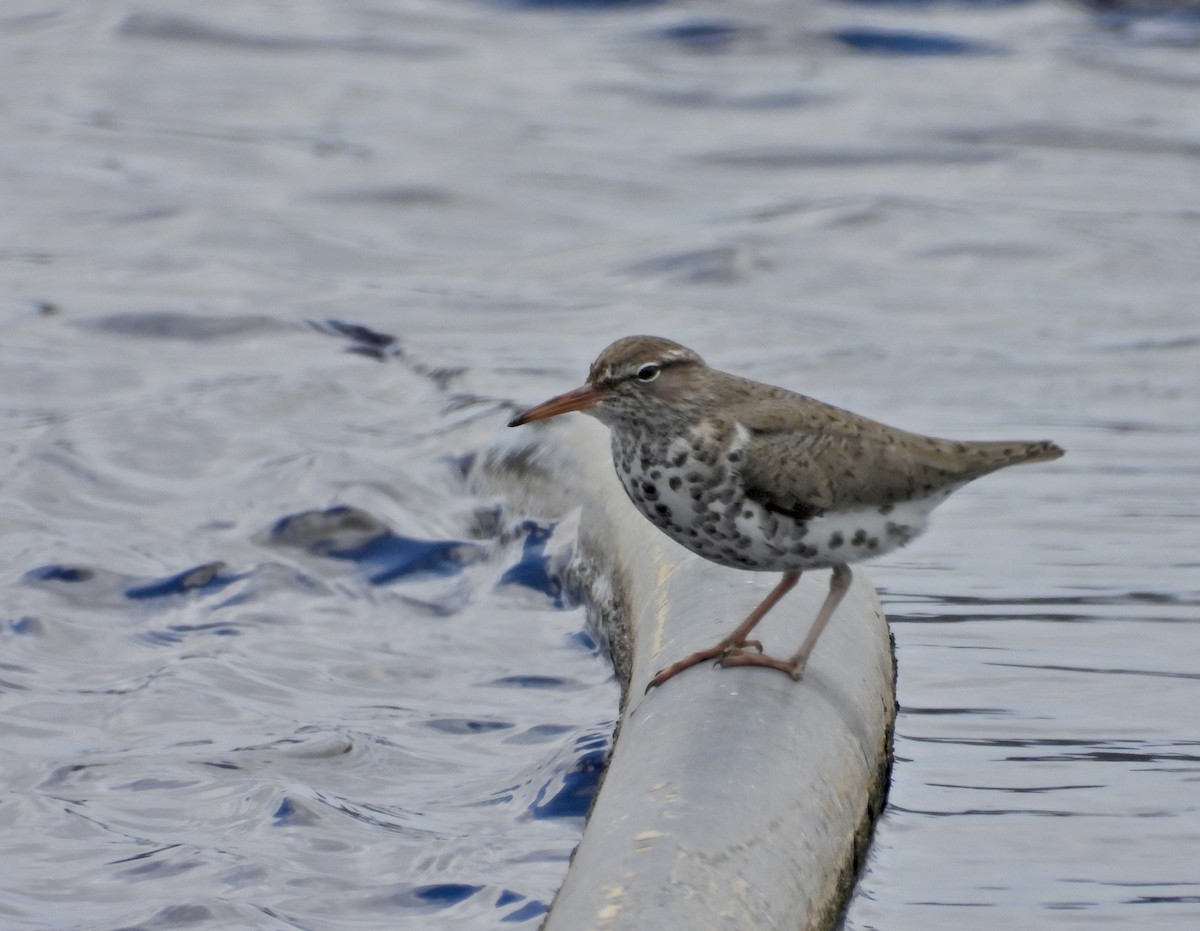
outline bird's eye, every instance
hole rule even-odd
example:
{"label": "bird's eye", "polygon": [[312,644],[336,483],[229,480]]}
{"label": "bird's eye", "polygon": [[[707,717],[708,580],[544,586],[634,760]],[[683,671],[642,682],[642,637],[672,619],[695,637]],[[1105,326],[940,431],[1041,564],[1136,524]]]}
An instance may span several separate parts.
{"label": "bird's eye", "polygon": [[649,363],[642,366],[637,370],[636,375],[639,381],[647,383],[655,380],[661,374],[661,366],[656,363]]}

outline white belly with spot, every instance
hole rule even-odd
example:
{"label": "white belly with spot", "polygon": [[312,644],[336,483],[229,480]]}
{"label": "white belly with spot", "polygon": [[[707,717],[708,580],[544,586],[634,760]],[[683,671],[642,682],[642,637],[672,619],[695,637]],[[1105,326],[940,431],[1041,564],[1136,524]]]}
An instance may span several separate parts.
{"label": "white belly with spot", "polygon": [[618,476],[634,505],[666,534],[693,552],[725,566],[765,571],[786,571],[825,568],[838,563],[852,563],[873,558],[903,546],[926,529],[930,512],[955,489],[945,489],[927,498],[895,504],[889,508],[874,507],[842,512],[829,512],[803,521],[768,511],[761,504],[742,498],[740,486],[731,482],[725,458],[708,465],[689,455],[683,465],[675,466],[674,460],[693,449],[689,439],[684,436],[657,450],[650,468],[643,470],[637,460],[628,473],[618,466]]}

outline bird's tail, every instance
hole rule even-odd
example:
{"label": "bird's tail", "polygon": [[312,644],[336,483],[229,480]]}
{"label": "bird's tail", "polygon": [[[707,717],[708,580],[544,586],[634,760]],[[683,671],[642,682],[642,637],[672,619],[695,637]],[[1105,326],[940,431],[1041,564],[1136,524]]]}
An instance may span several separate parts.
{"label": "bird's tail", "polygon": [[1027,443],[1017,462],[1034,462],[1051,461],[1060,458],[1065,454],[1065,450],[1054,442],[1046,440]]}
{"label": "bird's tail", "polygon": [[1005,441],[971,442],[962,444],[970,462],[967,470],[973,477],[985,474],[1016,464],[1042,462],[1056,460],[1064,455],[1065,451],[1053,441]]}

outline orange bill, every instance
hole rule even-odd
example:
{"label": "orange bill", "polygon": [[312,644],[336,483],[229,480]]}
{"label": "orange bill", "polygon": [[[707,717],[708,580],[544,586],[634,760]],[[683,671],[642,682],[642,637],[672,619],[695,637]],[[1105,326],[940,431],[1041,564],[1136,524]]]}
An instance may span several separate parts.
{"label": "orange bill", "polygon": [[601,397],[601,392],[588,383],[581,387],[550,399],[520,414],[509,422],[508,426],[512,427],[574,411],[584,411],[592,408]]}

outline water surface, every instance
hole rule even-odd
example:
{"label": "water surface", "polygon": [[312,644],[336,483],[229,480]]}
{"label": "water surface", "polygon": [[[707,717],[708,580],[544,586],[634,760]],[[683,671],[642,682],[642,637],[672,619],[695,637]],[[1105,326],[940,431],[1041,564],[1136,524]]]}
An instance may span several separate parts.
{"label": "water surface", "polygon": [[503,434],[509,408],[578,385],[592,356],[616,336],[649,330],[684,341],[721,367],[798,389],[914,430],[963,437],[1055,438],[1070,451],[1063,461],[990,476],[943,505],[928,536],[871,567],[896,631],[901,709],[891,799],[845,924],[851,929],[1185,927],[1199,916],[1197,777],[1197,411],[1200,108],[1194,17],[1115,15],[1063,4],[617,4],[455,3],[133,4],[9,4],[0,18],[4,184],[0,228],[0,503],[3,777],[0,914],[6,928],[536,926],[563,876],[616,714],[617,686],[560,571],[571,550],[571,528],[471,492],[471,462]]}

